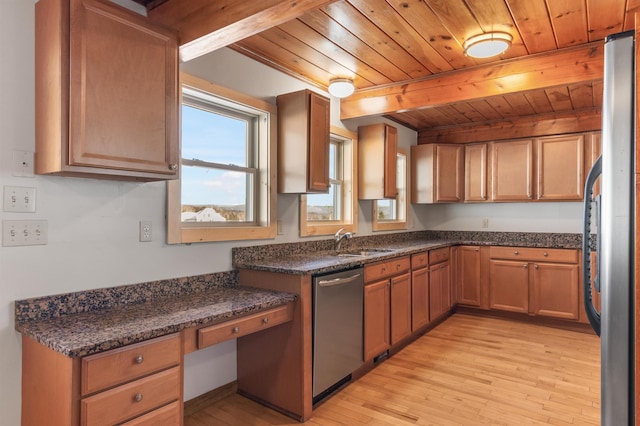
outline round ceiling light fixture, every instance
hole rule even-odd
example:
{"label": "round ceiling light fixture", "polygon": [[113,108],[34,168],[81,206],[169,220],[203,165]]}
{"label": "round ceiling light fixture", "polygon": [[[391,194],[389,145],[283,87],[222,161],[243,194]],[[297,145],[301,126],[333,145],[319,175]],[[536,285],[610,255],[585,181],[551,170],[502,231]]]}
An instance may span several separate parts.
{"label": "round ceiling light fixture", "polygon": [[329,93],[333,96],[339,98],[343,98],[349,96],[354,92],[355,88],[352,80],[347,78],[338,78],[330,80],[328,88]]}
{"label": "round ceiling light fixture", "polygon": [[472,57],[479,58],[486,58],[498,55],[504,52],[511,45],[512,37],[509,33],[501,32],[491,32],[471,37],[465,41],[463,45],[465,54]]}

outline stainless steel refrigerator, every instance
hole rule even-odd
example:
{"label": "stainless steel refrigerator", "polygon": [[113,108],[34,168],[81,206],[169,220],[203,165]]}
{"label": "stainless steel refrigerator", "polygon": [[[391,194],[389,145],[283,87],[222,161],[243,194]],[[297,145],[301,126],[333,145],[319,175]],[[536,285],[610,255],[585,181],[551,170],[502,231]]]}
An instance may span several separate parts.
{"label": "stainless steel refrigerator", "polygon": [[[634,31],[607,36],[604,47],[604,86],[602,116],[602,155],[590,172],[585,187],[584,229],[583,236],[583,278],[585,306],[590,322],[601,339],[601,424],[607,426],[634,425],[634,274],[635,260],[634,239],[635,179],[635,102]],[[592,270],[595,276],[595,287],[601,294],[601,308],[599,313],[593,306],[591,288]],[[601,194],[593,197],[592,188],[601,168]],[[592,265],[589,260],[591,251],[596,252],[596,264]]]}

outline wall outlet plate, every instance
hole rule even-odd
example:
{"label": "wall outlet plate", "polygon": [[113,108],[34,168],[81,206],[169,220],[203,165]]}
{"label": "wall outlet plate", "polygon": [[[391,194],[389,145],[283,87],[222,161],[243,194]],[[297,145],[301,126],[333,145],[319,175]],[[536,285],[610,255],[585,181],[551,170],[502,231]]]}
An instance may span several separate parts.
{"label": "wall outlet plate", "polygon": [[152,221],[144,220],[146,221],[140,221],[139,226],[139,241],[142,242],[151,242],[152,240]]}
{"label": "wall outlet plate", "polygon": [[14,150],[12,156],[12,175],[19,177],[34,177],[34,152],[30,151],[22,151]]}

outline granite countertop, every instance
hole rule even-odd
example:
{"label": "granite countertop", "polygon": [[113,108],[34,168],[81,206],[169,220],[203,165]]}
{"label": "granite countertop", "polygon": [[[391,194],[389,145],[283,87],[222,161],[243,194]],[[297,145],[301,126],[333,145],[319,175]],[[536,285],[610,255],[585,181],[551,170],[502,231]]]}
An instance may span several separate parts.
{"label": "granite countertop", "polygon": [[[313,250],[294,254],[286,253],[279,255],[277,249],[272,249],[272,256],[250,256],[246,258],[239,256],[234,263],[235,268],[257,270],[270,272],[305,275],[310,274],[320,274],[358,267],[373,263],[434,249],[458,245],[481,245],[547,248],[581,249],[580,241],[576,240],[573,235],[553,234],[542,234],[512,233],[495,233],[494,238],[470,239],[464,237],[474,237],[462,232],[461,238],[436,240],[424,239],[409,239],[402,241],[392,241],[361,245],[356,249],[364,249],[383,250],[366,256],[350,257],[342,257],[332,250]],[[355,246],[340,251],[342,252],[356,250]]]}
{"label": "granite countertop", "polygon": [[132,303],[114,307],[73,314],[67,314],[52,318],[20,321],[16,322],[16,330],[46,346],[69,357],[80,357],[173,333],[187,328],[221,321],[245,314],[282,305],[297,300],[297,295],[288,293],[270,291],[240,286],[219,288],[176,296],[156,298],[142,303]]}

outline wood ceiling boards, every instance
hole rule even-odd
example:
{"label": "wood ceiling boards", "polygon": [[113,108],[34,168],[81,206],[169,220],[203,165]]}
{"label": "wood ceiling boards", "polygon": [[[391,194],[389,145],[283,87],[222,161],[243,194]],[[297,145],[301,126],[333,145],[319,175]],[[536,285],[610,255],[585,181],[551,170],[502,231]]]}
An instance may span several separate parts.
{"label": "wood ceiling boards", "polygon": [[[356,87],[355,94],[341,101],[342,119],[381,114],[421,131],[492,124],[503,126],[536,116],[565,122],[570,117],[588,127],[597,123],[602,103],[602,44],[606,35],[633,28],[634,12],[640,7],[640,0],[341,0],[337,1],[307,0],[253,0],[238,2],[231,0],[168,0],[158,4],[144,0],[135,0],[147,5],[149,18],[176,29],[180,34],[182,50],[196,56],[226,46],[324,89],[333,77],[352,77]],[[471,36],[493,30],[508,32],[513,36],[513,44],[502,56],[479,60],[464,55],[462,44]]]}

